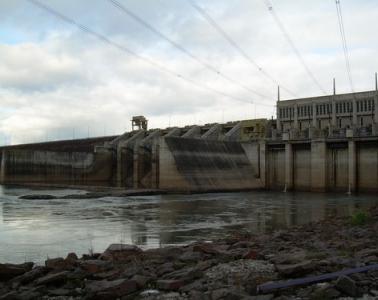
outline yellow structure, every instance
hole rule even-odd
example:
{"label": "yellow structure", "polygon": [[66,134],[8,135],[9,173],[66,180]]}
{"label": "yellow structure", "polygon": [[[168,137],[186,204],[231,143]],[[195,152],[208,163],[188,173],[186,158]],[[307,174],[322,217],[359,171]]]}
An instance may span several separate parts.
{"label": "yellow structure", "polygon": [[247,141],[255,139],[265,138],[269,122],[267,119],[252,119],[250,120],[245,120],[241,121],[241,130],[240,137],[241,141]]}

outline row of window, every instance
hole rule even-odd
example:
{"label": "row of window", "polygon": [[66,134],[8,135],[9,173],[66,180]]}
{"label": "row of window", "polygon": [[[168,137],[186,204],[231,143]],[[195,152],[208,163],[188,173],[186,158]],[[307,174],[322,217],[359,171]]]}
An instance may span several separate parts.
{"label": "row of window", "polygon": [[[367,99],[361,100],[356,101],[356,108],[357,112],[374,112],[375,106],[374,99]],[[335,106],[336,110],[336,114],[340,114],[351,113],[353,112],[353,103],[350,101],[343,102],[337,102]],[[299,118],[304,117],[309,117],[313,116],[313,105],[303,105],[297,107],[297,114]],[[332,114],[332,103],[326,103],[322,104],[316,104],[316,115],[328,115]],[[282,119],[290,119],[294,118],[294,107],[285,107],[279,109],[279,117]]]}

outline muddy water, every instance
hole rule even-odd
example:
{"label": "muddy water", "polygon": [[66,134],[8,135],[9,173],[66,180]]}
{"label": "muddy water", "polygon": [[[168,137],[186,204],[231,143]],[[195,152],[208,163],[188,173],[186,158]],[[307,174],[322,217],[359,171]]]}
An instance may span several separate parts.
{"label": "muddy water", "polygon": [[19,196],[27,194],[51,194],[59,197],[69,194],[80,194],[84,191],[68,190],[32,190],[24,188],[10,188],[2,187],[0,191],[0,262],[44,261],[48,257],[64,256],[69,252],[75,252],[80,255],[89,251],[101,252],[111,243],[133,243],[145,248],[149,248],[175,244],[185,244],[199,239],[210,240],[233,232],[248,231],[258,233],[322,219],[328,216],[349,215],[356,211],[378,204],[378,197],[370,195],[321,194],[301,193],[256,192],[179,195],[143,196],[119,198],[106,197],[99,199],[88,199],[20,200]]}

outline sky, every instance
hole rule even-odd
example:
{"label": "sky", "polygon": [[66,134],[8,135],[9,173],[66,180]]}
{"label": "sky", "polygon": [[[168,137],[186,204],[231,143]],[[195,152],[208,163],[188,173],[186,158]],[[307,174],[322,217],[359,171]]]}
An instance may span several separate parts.
{"label": "sky", "polygon": [[[105,38],[107,42],[64,21],[25,0],[0,0],[0,144],[14,144],[119,134],[131,129],[131,117],[142,114],[148,118],[150,128],[160,128],[246,119],[275,117],[275,104],[277,100],[277,82],[281,87],[281,99],[322,95],[322,90],[313,81],[275,21],[264,0],[204,0],[196,2],[260,69],[245,58],[186,0],[116,0],[122,5],[172,41],[176,47],[117,8],[108,0],[37,0]],[[274,11],[282,23],[306,65],[326,93],[332,93],[332,78],[336,78],[338,94],[350,92],[334,0],[309,1],[287,0],[272,0]],[[378,69],[378,40],[376,36],[378,13],[378,0],[341,0],[344,24],[350,59],[351,71],[355,91],[374,90],[374,74]]]}

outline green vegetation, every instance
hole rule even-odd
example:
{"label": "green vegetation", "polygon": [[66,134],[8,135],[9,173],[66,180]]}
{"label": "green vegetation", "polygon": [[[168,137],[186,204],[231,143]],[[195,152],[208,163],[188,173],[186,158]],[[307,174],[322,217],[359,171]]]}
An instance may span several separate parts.
{"label": "green vegetation", "polygon": [[351,216],[351,224],[355,226],[360,226],[364,225],[369,221],[369,217],[366,212],[360,211],[359,211],[355,213]]}

